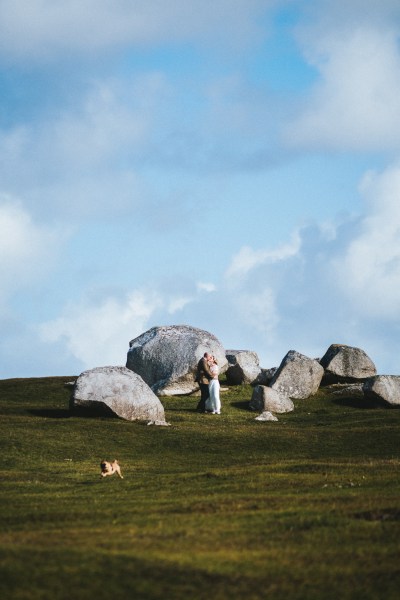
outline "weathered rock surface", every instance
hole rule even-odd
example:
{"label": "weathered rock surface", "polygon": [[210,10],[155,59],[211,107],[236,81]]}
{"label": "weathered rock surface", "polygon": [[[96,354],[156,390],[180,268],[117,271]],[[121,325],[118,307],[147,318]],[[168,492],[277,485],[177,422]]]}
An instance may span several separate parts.
{"label": "weathered rock surface", "polygon": [[255,420],[260,421],[278,421],[278,418],[270,412],[269,411],[265,411],[263,412],[255,418]]}
{"label": "weathered rock surface", "polygon": [[261,369],[259,365],[259,359],[257,353],[252,351],[238,350],[226,350],[226,356],[228,363],[228,367],[226,373],[226,377],[228,385],[253,384],[260,373]]}
{"label": "weathered rock surface", "polygon": [[124,367],[114,366],[100,367],[85,371],[80,375],[76,381],[71,401],[71,410],[82,409],[93,414],[112,415],[131,421],[136,420],[165,422],[165,413],[161,402],[139,375]]}
{"label": "weathered rock surface", "polygon": [[362,349],[345,345],[336,344],[332,344],[321,359],[320,363],[325,370],[323,381],[323,386],[331,383],[352,382],[359,381],[376,375],[376,367],[372,361]]}
{"label": "weathered rock surface", "polygon": [[258,385],[254,388],[249,405],[249,409],[256,411],[269,411],[275,413],[282,413],[294,411],[294,406],[293,402],[290,398],[267,386]]}
{"label": "weathered rock surface", "polygon": [[216,357],[221,373],[225,371],[228,365],[225,354],[225,350],[217,338],[207,331],[184,325],[176,326],[168,326],[154,327],[131,341],[126,364],[127,368],[140,375],[157,395],[170,395],[189,394],[197,390],[199,386],[195,381],[198,360],[208,351]]}
{"label": "weathered rock surface", "polygon": [[257,377],[253,383],[253,385],[265,385],[265,386],[269,385],[278,368],[276,367],[272,367],[274,368],[261,368],[260,372]]}
{"label": "weathered rock surface", "polygon": [[363,391],[366,398],[374,403],[381,404],[391,407],[400,407],[400,376],[378,375],[379,376],[372,377],[366,380],[363,385]]}
{"label": "weathered rock surface", "polygon": [[317,361],[299,353],[291,349],[285,356],[270,383],[270,387],[280,393],[290,398],[301,399],[305,399],[313,395],[317,392],[324,373],[324,369]]}

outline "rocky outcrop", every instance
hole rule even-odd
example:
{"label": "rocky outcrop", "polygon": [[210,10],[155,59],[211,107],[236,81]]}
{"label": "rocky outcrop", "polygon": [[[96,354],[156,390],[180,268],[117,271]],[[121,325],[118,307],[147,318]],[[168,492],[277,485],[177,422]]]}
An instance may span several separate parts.
{"label": "rocky outcrop", "polygon": [[228,385],[253,384],[259,375],[261,370],[259,364],[259,359],[257,353],[252,351],[238,350],[226,350],[226,356],[228,363],[228,367],[226,373],[226,378]]}
{"label": "rocky outcrop", "polygon": [[291,349],[285,356],[270,383],[270,387],[285,396],[296,399],[305,399],[313,395],[318,391],[324,372],[323,367],[315,360],[301,354]]}
{"label": "rocky outcrop", "polygon": [[127,368],[140,375],[157,395],[169,395],[190,394],[198,389],[198,385],[195,381],[197,364],[206,351],[216,356],[221,373],[227,369],[227,362],[224,349],[218,339],[207,331],[184,325],[176,326],[168,326],[154,327],[131,341],[126,364]]}
{"label": "rocky outcrop", "polygon": [[293,401],[288,397],[271,388],[266,386],[259,385],[254,388],[249,405],[249,409],[256,411],[268,411],[274,413],[284,413],[294,411],[294,406]]}
{"label": "rocky outcrop", "polygon": [[392,407],[400,407],[400,376],[379,375],[367,379],[363,385],[363,391],[366,399],[376,404]]}
{"label": "rocky outcrop", "polygon": [[161,402],[139,375],[124,367],[114,366],[100,367],[85,371],[77,379],[72,395],[70,407],[72,411],[83,410],[87,413],[95,415],[112,416],[117,416],[123,419],[133,421],[135,420],[165,422],[165,413]]}
{"label": "rocky outcrop", "polygon": [[319,364],[324,368],[325,372],[322,384],[327,385],[334,383],[353,382],[362,381],[368,378],[376,375],[376,367],[372,361],[362,349],[345,345],[336,344],[332,344],[321,359]]}

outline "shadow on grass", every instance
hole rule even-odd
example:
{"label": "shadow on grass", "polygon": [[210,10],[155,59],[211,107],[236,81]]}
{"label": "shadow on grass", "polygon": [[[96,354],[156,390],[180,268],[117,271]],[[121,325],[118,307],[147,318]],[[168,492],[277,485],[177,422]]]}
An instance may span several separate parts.
{"label": "shadow on grass", "polygon": [[247,412],[249,412],[249,402],[247,401],[242,401],[238,402],[233,402],[232,401],[231,406]]}
{"label": "shadow on grass", "polygon": [[99,477],[99,479],[97,480],[90,480],[77,482],[76,485],[81,486],[97,486],[102,484],[103,480]]}
{"label": "shadow on grass", "polygon": [[176,407],[172,407],[166,406],[165,409],[166,411],[171,412],[179,412],[196,413],[200,413],[203,411],[200,411],[195,408]]}
{"label": "shadow on grass", "polygon": [[28,413],[42,418],[65,419],[73,417],[92,419],[100,418],[113,419],[121,419],[112,410],[105,406],[99,406],[99,409],[80,407],[75,407],[72,411],[69,409],[31,409]]}
{"label": "shadow on grass", "polygon": [[73,414],[67,409],[33,409],[28,412],[31,414],[42,418],[65,419],[70,418]]}
{"label": "shadow on grass", "polygon": [[331,398],[332,403],[338,406],[347,407],[358,409],[376,409],[377,405],[371,401],[364,398],[363,399],[351,397],[345,397],[341,398]]}

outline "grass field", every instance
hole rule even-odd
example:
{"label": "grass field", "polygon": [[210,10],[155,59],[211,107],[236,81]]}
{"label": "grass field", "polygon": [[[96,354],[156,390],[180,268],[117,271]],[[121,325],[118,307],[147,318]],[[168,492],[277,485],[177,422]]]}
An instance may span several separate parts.
{"label": "grass field", "polygon": [[[400,410],[356,408],[350,400],[333,401],[321,391],[313,399],[297,401],[295,412],[279,416],[278,423],[259,423],[247,408],[252,388],[240,385],[222,394],[223,414],[219,416],[196,414],[197,398],[162,398],[171,427],[150,427],[117,419],[75,417],[68,414],[69,390],[63,384],[74,377],[0,380],[1,475],[0,592],[1,599],[135,599],[139,600],[298,599],[398,599],[400,587]],[[100,459],[119,459],[124,477],[99,478]]]}

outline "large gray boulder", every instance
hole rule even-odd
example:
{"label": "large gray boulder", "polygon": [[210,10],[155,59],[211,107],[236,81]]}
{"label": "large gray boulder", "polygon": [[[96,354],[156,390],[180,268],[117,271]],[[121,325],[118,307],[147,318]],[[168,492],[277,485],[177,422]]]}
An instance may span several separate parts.
{"label": "large gray boulder", "polygon": [[299,353],[291,349],[285,356],[270,383],[270,387],[280,393],[294,399],[305,399],[313,395],[317,392],[321,382],[324,371],[323,367],[317,361]]}
{"label": "large gray boulder", "polygon": [[165,415],[163,406],[158,398],[140,376],[125,367],[119,366],[106,366],[84,371],[78,378],[75,384],[71,400],[71,407],[73,411],[83,409],[87,412],[99,415],[113,415],[129,421],[137,420],[165,422]]}
{"label": "large gray boulder", "polygon": [[252,395],[249,405],[249,409],[256,411],[268,411],[274,413],[284,413],[294,411],[294,406],[293,401],[288,397],[269,387],[261,385],[257,385],[254,389]]}
{"label": "large gray boulder", "polygon": [[372,361],[362,349],[345,345],[337,344],[332,344],[321,359],[320,362],[325,371],[323,381],[323,385],[346,382],[350,383],[364,380],[377,374],[376,367]]}
{"label": "large gray boulder", "polygon": [[366,398],[367,399],[375,403],[391,407],[400,407],[400,376],[379,375],[379,376],[372,377],[366,380],[363,385],[363,391]]}
{"label": "large gray boulder", "polygon": [[226,356],[228,363],[228,367],[226,373],[226,378],[228,385],[252,384],[258,377],[261,371],[259,364],[259,359],[256,352],[244,350],[226,350]]}
{"label": "large gray boulder", "polygon": [[195,380],[198,361],[207,351],[216,357],[221,373],[227,369],[227,361],[225,355],[225,350],[217,338],[209,332],[196,328],[184,325],[175,326],[168,326],[154,327],[131,341],[126,364],[127,368],[139,374],[157,395],[172,395],[189,394],[196,391],[199,387]]}

